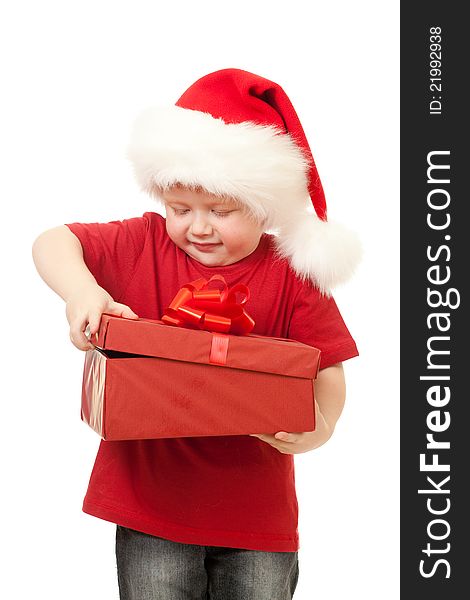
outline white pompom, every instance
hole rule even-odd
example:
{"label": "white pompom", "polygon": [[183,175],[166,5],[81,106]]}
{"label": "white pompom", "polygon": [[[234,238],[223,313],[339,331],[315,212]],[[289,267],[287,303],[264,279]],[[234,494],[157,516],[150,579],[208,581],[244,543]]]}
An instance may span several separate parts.
{"label": "white pompom", "polygon": [[361,244],[356,234],[339,223],[321,220],[314,214],[304,213],[286,223],[279,228],[279,235],[276,239],[276,244],[279,255],[288,259],[294,271],[303,279],[309,279],[326,295],[330,295],[332,288],[348,280],[354,272],[362,257],[362,249]]}

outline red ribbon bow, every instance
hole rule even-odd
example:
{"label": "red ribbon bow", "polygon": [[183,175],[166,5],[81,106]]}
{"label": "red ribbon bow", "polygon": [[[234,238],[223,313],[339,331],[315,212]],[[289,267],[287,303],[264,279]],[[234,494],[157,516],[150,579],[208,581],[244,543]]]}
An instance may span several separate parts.
{"label": "red ribbon bow", "polygon": [[[230,333],[238,335],[243,335],[248,333],[253,329],[255,322],[245,311],[243,307],[250,297],[249,288],[243,284],[238,284],[229,289],[224,277],[220,275],[214,275],[208,281],[203,277],[185,285],[179,290],[166,310],[161,320],[167,324],[182,327],[192,327],[214,332]],[[237,301],[237,294],[243,297]]]}

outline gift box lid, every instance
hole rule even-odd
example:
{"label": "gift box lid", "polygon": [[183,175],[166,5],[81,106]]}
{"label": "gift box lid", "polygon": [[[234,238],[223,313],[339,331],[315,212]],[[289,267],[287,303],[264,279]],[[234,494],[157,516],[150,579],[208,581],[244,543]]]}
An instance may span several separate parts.
{"label": "gift box lid", "polygon": [[96,346],[104,350],[112,350],[129,354],[152,357],[156,357],[203,364],[213,364],[210,358],[213,342],[228,337],[226,356],[224,365],[214,364],[218,366],[313,379],[317,376],[320,359],[320,350],[316,348],[294,340],[249,334],[243,335],[220,334],[202,330],[171,326],[159,320],[141,319],[136,320],[103,314],[98,332],[89,340]]}

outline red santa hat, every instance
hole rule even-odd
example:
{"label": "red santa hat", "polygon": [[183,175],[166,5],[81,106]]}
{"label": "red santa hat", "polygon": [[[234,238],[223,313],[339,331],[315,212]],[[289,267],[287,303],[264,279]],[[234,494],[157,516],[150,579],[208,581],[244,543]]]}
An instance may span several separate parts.
{"label": "red santa hat", "polygon": [[147,108],[135,120],[128,153],[141,188],[161,201],[160,192],[176,184],[203,189],[212,194],[236,198],[268,229],[276,231],[275,242],[278,255],[288,259],[294,271],[304,280],[309,279],[324,293],[329,294],[332,287],[348,279],[359,261],[361,252],[360,244],[355,234],[338,224],[328,221],[324,192],[307,139],[295,110],[284,90],[274,82],[243,70],[230,68],[211,73],[199,79],[185,91],[174,106]]}

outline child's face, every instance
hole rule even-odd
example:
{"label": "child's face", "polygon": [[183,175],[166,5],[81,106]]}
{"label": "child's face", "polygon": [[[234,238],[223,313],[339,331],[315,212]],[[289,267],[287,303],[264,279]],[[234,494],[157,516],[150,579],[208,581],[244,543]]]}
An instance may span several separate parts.
{"label": "child's face", "polygon": [[[254,221],[240,205],[234,200],[222,198],[204,191],[196,191],[180,186],[174,186],[167,191],[159,193],[164,200],[166,210],[166,229],[169,236],[177,246],[197,261],[207,266],[222,266],[234,263],[251,254],[257,247],[263,231],[262,226]],[[203,246],[197,244],[208,244]]]}

